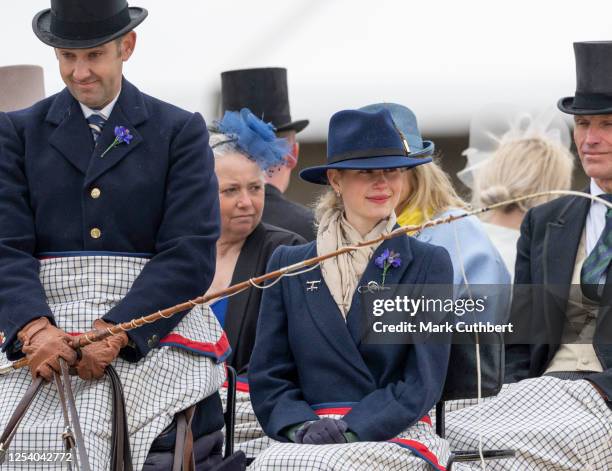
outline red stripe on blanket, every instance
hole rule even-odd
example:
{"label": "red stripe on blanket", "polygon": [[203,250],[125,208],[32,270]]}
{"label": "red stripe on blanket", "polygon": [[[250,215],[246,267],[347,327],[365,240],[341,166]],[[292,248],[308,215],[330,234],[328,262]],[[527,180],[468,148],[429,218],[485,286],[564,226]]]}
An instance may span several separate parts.
{"label": "red stripe on blanket", "polygon": [[[237,377],[236,386],[236,390],[240,392],[249,393],[250,393],[249,385],[247,380],[245,378],[241,377]],[[223,384],[222,387],[227,389],[228,385],[227,379]]]}
{"label": "red stripe on blanket", "polygon": [[[226,355],[230,346],[225,331],[216,343],[200,342],[191,340],[178,334],[169,334],[160,340],[160,345],[167,343],[177,344],[189,349],[204,353],[212,354],[216,359],[223,359]],[[69,335],[74,336],[83,335],[79,332],[69,332]],[[247,386],[247,393],[248,391],[248,384]]]}
{"label": "red stripe on blanket", "polygon": [[[339,407],[337,408],[325,408],[316,410],[315,413],[320,416],[321,415],[340,415],[344,416],[350,412],[352,408],[350,407]],[[431,418],[427,415],[418,420],[431,426],[432,424]]]}
{"label": "red stripe on blanket", "polygon": [[446,468],[440,464],[436,456],[427,446],[420,442],[413,440],[396,438],[389,440],[389,442],[407,446],[415,450],[421,454],[426,458],[440,471],[446,471]]}
{"label": "red stripe on blanket", "polygon": [[350,407],[338,407],[334,408],[324,408],[316,410],[315,411],[316,414],[320,416],[321,415],[341,415],[343,416],[350,412],[352,408]]}
{"label": "red stripe on blanket", "polygon": [[202,342],[191,340],[180,335],[173,333],[167,335],[160,340],[160,344],[169,343],[178,344],[186,348],[205,353],[211,353],[218,359],[223,358],[226,354],[229,348],[229,342],[224,331],[216,343]]}

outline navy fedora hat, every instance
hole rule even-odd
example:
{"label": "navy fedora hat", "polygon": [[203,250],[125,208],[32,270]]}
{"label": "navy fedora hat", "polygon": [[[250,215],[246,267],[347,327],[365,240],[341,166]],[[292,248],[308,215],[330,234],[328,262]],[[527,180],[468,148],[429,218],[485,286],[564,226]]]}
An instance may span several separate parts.
{"label": "navy fedora hat", "polygon": [[336,113],[330,118],[327,147],[327,164],[304,169],[300,173],[300,177],[306,181],[319,184],[328,184],[326,172],[330,169],[373,169],[410,168],[433,161],[423,153],[412,153],[409,143],[402,135],[395,124],[389,111],[383,109],[375,112],[359,110],[345,110]]}
{"label": "navy fedora hat", "polygon": [[574,42],[574,49],[576,68],[576,89],[575,96],[561,98],[558,102],[558,108],[563,112],[575,115],[585,115],[612,114],[612,41],[593,41],[589,42]]}
{"label": "navy fedora hat", "polygon": [[41,11],[33,17],[32,26],[35,34],[44,43],[55,48],[78,49],[92,48],[113,40],[129,32],[146,19],[148,13],[146,9],[137,7],[129,7],[126,0],[105,0],[101,1],[85,0],[51,0],[51,8]]}

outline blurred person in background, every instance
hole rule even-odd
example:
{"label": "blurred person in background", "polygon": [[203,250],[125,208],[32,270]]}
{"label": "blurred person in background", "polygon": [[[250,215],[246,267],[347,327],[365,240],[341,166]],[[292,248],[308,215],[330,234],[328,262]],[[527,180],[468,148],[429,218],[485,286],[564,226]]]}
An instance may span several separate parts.
{"label": "blurred person in background", "polygon": [[[570,190],[575,159],[570,151],[571,141],[569,128],[556,111],[550,110],[533,116],[526,112],[522,112],[507,105],[495,105],[482,110],[472,119],[470,130],[470,146],[464,153],[468,160],[466,167],[457,174],[464,184],[472,189],[472,204],[476,209],[525,195],[552,190]],[[559,196],[552,195],[547,197],[533,198],[489,211],[482,215],[484,229],[502,256],[513,279],[516,254],[516,246],[520,233],[519,229],[525,215],[529,209]]]}
{"label": "blurred person in background", "polygon": [[43,67],[35,65],[12,65],[0,67],[0,112],[8,112],[26,108],[45,97]]}

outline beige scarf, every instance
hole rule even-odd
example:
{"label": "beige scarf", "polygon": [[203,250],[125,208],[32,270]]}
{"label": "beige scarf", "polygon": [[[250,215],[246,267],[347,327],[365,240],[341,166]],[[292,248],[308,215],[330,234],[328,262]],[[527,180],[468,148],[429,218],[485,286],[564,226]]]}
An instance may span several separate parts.
{"label": "beige scarf", "polygon": [[[374,252],[380,244],[376,244],[368,247],[334,257],[321,262],[321,269],[324,280],[329,289],[345,320],[352,303],[352,299],[358,283]],[[384,233],[391,232],[396,223],[396,217],[394,213],[387,219],[382,220],[364,237],[347,221],[342,212],[335,209],[330,209],[321,216],[318,229],[317,238],[317,253],[321,255],[335,251],[342,247],[354,245],[358,243],[375,239]]]}

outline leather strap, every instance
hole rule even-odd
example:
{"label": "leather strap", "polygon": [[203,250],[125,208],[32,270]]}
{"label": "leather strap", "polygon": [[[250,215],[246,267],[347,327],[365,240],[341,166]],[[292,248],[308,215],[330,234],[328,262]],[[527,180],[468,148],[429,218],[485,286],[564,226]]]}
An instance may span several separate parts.
{"label": "leather strap", "polygon": [[[111,381],[113,400],[113,419],[111,461],[111,471],[133,471],[127,424],[123,391],[120,379],[113,367],[109,366],[105,371]],[[56,374],[56,383],[66,426],[66,432],[70,432],[69,420],[68,415],[72,418],[74,433],[67,433],[62,437],[67,449],[74,449],[76,444],[82,471],[90,471],[83,438],[78,419],[78,415],[70,383],[69,370],[65,360],[60,360],[62,375]],[[18,404],[0,437],[0,464],[4,462],[5,455],[21,421],[39,390],[46,381],[41,377],[37,377],[32,382]],[[185,449],[186,443],[193,443],[187,436],[187,428],[183,434],[183,446],[181,450]],[[185,421],[189,421],[188,432],[192,431],[190,424],[193,416],[193,410],[190,417],[185,417]],[[180,453],[181,457],[188,456]]]}
{"label": "leather strap", "polygon": [[[64,443],[64,448],[66,452],[71,452],[76,446],[75,438],[70,425],[70,418],[65,397],[64,390],[60,374],[54,371],[54,380],[59,397],[64,421],[64,430],[62,434],[62,439]],[[72,470],[72,463],[68,463],[68,468]]]}
{"label": "leather strap", "polygon": [[195,471],[195,462],[193,454],[193,437],[191,424],[195,411],[195,405],[177,414],[176,415],[176,437],[174,453],[174,458],[172,471]]}
{"label": "leather strap", "polygon": [[195,471],[195,458],[193,452],[193,443],[194,443],[192,427],[192,421],[195,414],[196,405],[194,405],[184,411],[186,418],[187,424],[185,444],[184,450],[183,467],[184,471]]}
{"label": "leather strap", "polygon": [[6,453],[21,421],[42,385],[45,380],[41,377],[37,377],[33,381],[20,401],[8,422],[0,438],[0,466],[4,461]]}
{"label": "leather strap", "polygon": [[124,396],[121,382],[119,377],[112,365],[109,365],[106,369],[106,373],[111,382],[113,402],[112,428],[111,445],[111,471],[133,471],[132,459],[131,454],[128,431]]}
{"label": "leather strap", "polygon": [[71,418],[73,430],[78,452],[80,469],[84,471],[91,471],[85,446],[84,439],[80,425],[77,409],[70,381],[69,367],[65,360],[61,358],[59,360],[65,396],[65,398]]}

